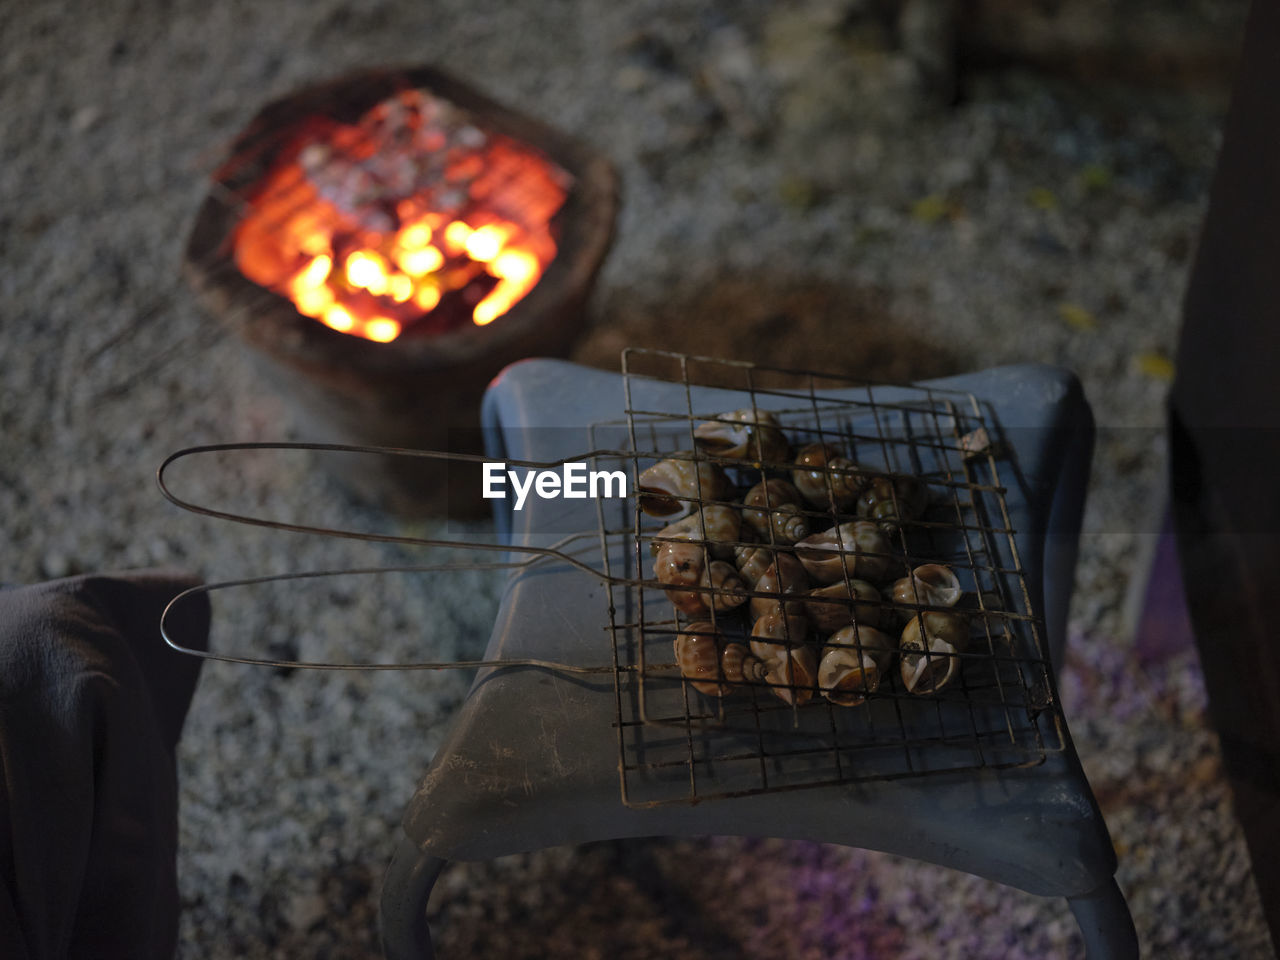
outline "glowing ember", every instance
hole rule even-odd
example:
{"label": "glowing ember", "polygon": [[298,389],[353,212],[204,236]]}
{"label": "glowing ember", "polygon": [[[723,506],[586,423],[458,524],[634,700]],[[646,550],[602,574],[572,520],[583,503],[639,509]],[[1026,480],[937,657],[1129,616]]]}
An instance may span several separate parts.
{"label": "glowing ember", "polygon": [[533,149],[501,135],[483,131],[465,113],[421,91],[407,91],[374,107],[353,126],[317,120],[264,178],[235,234],[235,260],[244,277],[289,298],[300,312],[342,332],[386,343],[404,334],[441,332],[461,323],[489,324],[507,312],[534,287],[557,251],[551,221],[566,199],[570,177]]}

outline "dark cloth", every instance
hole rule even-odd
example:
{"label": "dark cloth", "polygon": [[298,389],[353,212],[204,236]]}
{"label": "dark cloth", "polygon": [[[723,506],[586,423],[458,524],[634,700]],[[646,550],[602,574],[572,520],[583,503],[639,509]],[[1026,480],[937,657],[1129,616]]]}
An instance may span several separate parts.
{"label": "dark cloth", "polygon": [[1280,375],[1280,180],[1280,2],[1256,0],[1251,11],[1242,63],[1186,300],[1175,383],[1170,400],[1170,457],[1173,503],[1186,593],[1214,721],[1274,943],[1280,951],[1280,678],[1280,638],[1272,605],[1280,595]]}
{"label": "dark cloth", "polygon": [[[159,634],[159,614],[174,595],[198,581],[174,571],[155,570],[109,575],[90,575],[0,590],[0,916],[0,956],[14,960],[171,958],[176,946],[178,901],[176,884],[177,802],[175,749],[202,661],[170,651]],[[174,623],[179,636],[198,648],[208,641],[209,607],[203,594],[182,605]]]}

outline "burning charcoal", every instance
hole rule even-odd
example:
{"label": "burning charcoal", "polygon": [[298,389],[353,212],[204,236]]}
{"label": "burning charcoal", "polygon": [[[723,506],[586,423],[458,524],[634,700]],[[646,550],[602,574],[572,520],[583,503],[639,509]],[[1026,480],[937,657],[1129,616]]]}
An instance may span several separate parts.
{"label": "burning charcoal", "polygon": [[474,126],[468,124],[458,129],[455,138],[458,145],[470,150],[477,150],[486,144],[487,138],[481,130]]}
{"label": "burning charcoal", "polygon": [[287,151],[263,180],[237,230],[235,258],[246,278],[290,298],[299,312],[342,332],[386,343],[410,327],[430,328],[424,318],[437,311],[483,326],[503,315],[531,290],[558,251],[550,222],[565,202],[571,178],[532,149],[510,139],[483,131],[466,112],[450,107],[421,90],[408,89],[372,107],[354,124],[327,123],[307,128],[306,140]]}

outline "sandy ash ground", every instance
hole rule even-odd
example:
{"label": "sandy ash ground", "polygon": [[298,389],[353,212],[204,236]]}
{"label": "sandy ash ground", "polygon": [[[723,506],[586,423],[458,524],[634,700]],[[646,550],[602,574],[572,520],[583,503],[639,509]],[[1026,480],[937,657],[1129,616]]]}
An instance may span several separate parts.
{"label": "sandy ash ground", "polygon": [[[1160,430],[1182,294],[1219,139],[1223,100],[1007,72],[968,75],[958,107],[934,107],[910,61],[859,25],[855,4],[536,3],[206,4],[163,5],[8,5],[0,11],[0,162],[3,330],[0,334],[0,580],[18,582],[157,563],[189,567],[211,580],[304,569],[430,561],[430,554],[216,524],[182,513],[159,498],[152,473],[166,453],[191,443],[295,437],[282,403],[257,379],[243,350],[204,318],[176,274],[180,245],[218,154],[264,100],[355,66],[432,61],[605,149],[622,171],[625,205],[579,357],[608,366],[632,343],[901,379],[1031,360],[1078,370],[1101,426],[1061,691],[1072,733],[1120,854],[1119,874],[1147,956],[1200,958],[1272,956],[1191,649],[1139,663],[1125,606],[1156,525],[1164,459]],[[181,746],[181,957],[375,957],[378,890],[400,816],[468,687],[464,674],[320,674],[206,666]],[[813,844],[717,838],[589,845],[451,867],[430,906],[441,957],[1076,957],[1083,948],[1065,904],[886,855]],[[483,651],[501,587],[498,576],[348,578],[216,597],[215,641],[221,648],[318,658],[456,658]],[[428,533],[347,501],[312,460],[262,456],[180,475],[191,496],[321,522]]]}

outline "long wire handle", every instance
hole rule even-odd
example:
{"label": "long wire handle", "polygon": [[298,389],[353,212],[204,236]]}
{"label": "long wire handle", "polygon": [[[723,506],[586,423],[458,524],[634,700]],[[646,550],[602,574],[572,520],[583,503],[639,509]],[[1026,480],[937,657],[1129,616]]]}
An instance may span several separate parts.
{"label": "long wire handle", "polygon": [[[171,635],[169,621],[173,608],[193,596],[230,588],[332,576],[403,572],[447,572],[466,570],[516,570],[546,558],[556,559],[610,584],[616,579],[562,550],[576,540],[587,538],[588,533],[571,534],[548,546],[485,543],[377,533],[293,523],[220,510],[183,499],[173,492],[166,479],[166,470],[179,459],[202,454],[259,450],[300,450],[402,456],[473,462],[492,462],[492,458],[476,454],[429,451],[390,447],[311,442],[233,442],[186,447],[167,456],[157,470],[157,485],[166,499],[189,512],[222,520],[277,530],[404,545],[529,554],[523,561],[413,565],[288,573],[225,581],[190,588],[173,598],[162,613],[160,629],[164,641],[175,651],[209,660],[283,668],[304,668],[326,670],[434,670],[488,667],[532,667],[585,675],[612,672],[613,666],[579,666],[531,658],[517,659],[454,661],[427,661],[396,664],[309,662],[215,653],[181,644]],[[505,463],[533,469],[551,469],[569,463],[569,458],[555,461],[509,460]],[[614,450],[594,450],[571,459],[628,458],[631,454]]]}
{"label": "long wire handle", "polygon": [[208,660],[280,668],[300,668],[324,670],[437,670],[454,669],[532,667],[579,675],[594,675],[614,672],[612,665],[582,666],[531,658],[484,660],[425,661],[404,663],[349,663],[301,661],[223,654],[184,645],[172,636],[168,620],[173,609],[191,597],[231,588],[295,580],[317,579],[321,577],[393,573],[432,572],[467,570],[516,569],[526,566],[533,560],[489,563],[408,565],[288,573],[225,581],[192,587],[175,596],[166,606],[160,618],[160,632],[167,645],[175,651]]}
{"label": "long wire handle", "polygon": [[[200,454],[258,450],[301,450],[402,456],[470,462],[494,462],[492,456],[365,445],[307,442],[233,442],[194,446],[178,450],[166,457],[157,470],[157,482],[161,492],[170,502],[190,512],[218,519],[277,530],[365,541],[407,545],[528,554],[537,557],[549,557],[566,563],[607,582],[612,582],[607,574],[558,549],[586,534],[572,535],[550,546],[469,542],[392,534],[381,534],[293,523],[219,510],[182,499],[171,490],[165,478],[165,471],[179,459]],[[614,450],[598,450],[555,461],[506,460],[506,464],[535,469],[551,469],[580,460],[600,458],[633,458],[635,454]]]}

